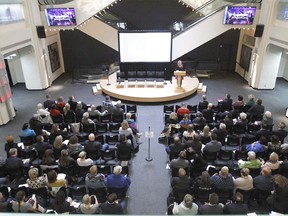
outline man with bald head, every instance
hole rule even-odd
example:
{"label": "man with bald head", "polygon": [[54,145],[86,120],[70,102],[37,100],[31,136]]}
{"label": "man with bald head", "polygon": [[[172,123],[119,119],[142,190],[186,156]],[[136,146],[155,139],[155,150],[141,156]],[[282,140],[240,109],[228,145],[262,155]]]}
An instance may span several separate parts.
{"label": "man with bald head", "polygon": [[108,144],[103,144],[99,141],[97,141],[95,135],[92,133],[91,132],[88,136],[88,140],[86,140],[84,146],[84,150],[87,152],[95,152],[101,150],[106,150],[110,147],[109,146]]}
{"label": "man with bald head", "polygon": [[229,172],[229,168],[227,166],[223,166],[219,172],[220,173],[216,173],[210,178],[212,182],[213,183],[215,188],[220,189],[233,189],[234,185],[234,182],[232,176]]}

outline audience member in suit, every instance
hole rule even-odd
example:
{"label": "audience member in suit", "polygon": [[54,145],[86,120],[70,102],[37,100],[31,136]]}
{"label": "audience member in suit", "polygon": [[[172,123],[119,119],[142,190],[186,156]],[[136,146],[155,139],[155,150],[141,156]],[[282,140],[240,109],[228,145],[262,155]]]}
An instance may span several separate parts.
{"label": "audience member in suit", "polygon": [[270,111],[266,111],[263,116],[262,124],[266,124],[268,126],[273,126],[274,122],[273,124],[273,117],[271,112]]}
{"label": "audience member in suit", "polygon": [[192,179],[187,174],[184,168],[179,168],[178,173],[178,177],[172,177],[171,180],[171,187],[175,189],[181,190],[185,190],[189,191],[191,189],[192,185]]}
{"label": "audience member in suit", "polygon": [[236,188],[237,189],[245,190],[245,191],[253,189],[253,179],[251,175],[249,175],[250,171],[249,168],[242,168],[240,174],[241,172],[241,176],[235,179],[234,182],[234,188],[236,192]]}
{"label": "audience member in suit", "polygon": [[239,115],[239,119],[237,120],[236,125],[239,125],[244,127],[245,126],[246,127],[248,123],[247,114],[243,112],[242,111]]}
{"label": "audience member in suit", "polygon": [[209,194],[209,201],[210,202],[206,203],[199,208],[199,214],[204,215],[219,215],[223,214],[223,209],[222,205],[219,204],[219,198],[217,194],[216,193],[213,193]]}
{"label": "audience member in suit", "polygon": [[222,146],[221,141],[220,143],[217,139],[217,135],[216,133],[212,133],[211,136],[211,141],[207,143],[206,144],[203,150],[203,151],[214,152],[218,152],[220,151]]}
{"label": "audience member in suit", "polygon": [[87,112],[85,112],[82,117],[81,123],[84,124],[88,125],[89,124],[94,124],[94,121],[93,120],[89,118],[89,113]]}
{"label": "audience member in suit", "polygon": [[233,117],[231,113],[228,113],[223,120],[223,123],[225,123],[227,128],[230,127],[234,126],[233,125]]}
{"label": "audience member in suit", "polygon": [[217,141],[218,139],[221,143],[225,143],[225,138],[227,137],[228,133],[228,131],[226,129],[226,124],[224,123],[220,123],[219,128],[218,130],[216,127],[212,129],[212,133],[213,131],[217,136]]}
{"label": "audience member in suit", "polygon": [[5,137],[6,142],[5,145],[5,151],[7,155],[7,159],[9,156],[9,150],[12,148],[16,148],[18,152],[18,154],[21,154],[22,149],[17,145],[19,144],[14,142],[14,137],[10,135],[9,135]]}
{"label": "audience member in suit", "polygon": [[206,119],[204,118],[202,113],[198,113],[197,112],[196,117],[197,118],[193,119],[193,124],[200,125],[205,125],[206,123]]}
{"label": "audience member in suit", "polygon": [[255,169],[260,168],[261,164],[260,160],[256,159],[256,153],[254,151],[250,151],[246,154],[248,155],[247,160],[248,161],[244,161],[240,159],[238,162],[238,167],[242,169],[242,168],[246,167],[250,169]]}
{"label": "audience member in suit", "polygon": [[120,100],[119,99],[113,107],[112,114],[115,115],[121,116],[122,115],[123,117],[124,112],[123,108],[120,106],[122,105]]}
{"label": "audience member in suit", "polygon": [[256,139],[260,139],[260,137],[265,137],[267,141],[269,140],[270,136],[270,130],[266,129],[268,128],[267,124],[263,123],[262,122],[260,130],[257,131],[253,134],[258,138]]}
{"label": "audience member in suit", "polygon": [[202,97],[202,101],[198,103],[198,111],[201,112],[202,112],[203,109],[207,109],[208,103],[206,95],[203,95]]}
{"label": "audience member in suit", "polygon": [[188,194],[187,193],[184,197],[183,201],[178,205],[175,201],[174,204],[174,206],[172,211],[174,215],[197,215],[198,211],[198,206],[197,204],[193,202],[193,198],[192,195]]}
{"label": "audience member in suit", "polygon": [[106,95],[105,97],[105,101],[102,102],[102,112],[106,111],[109,113],[107,114],[112,114],[113,110],[113,104],[110,98],[110,96]]}
{"label": "audience member in suit", "polygon": [[279,213],[286,214],[288,213],[288,205],[287,207],[288,199],[288,182],[287,178],[279,174],[277,174],[273,176],[272,181],[273,179],[274,190],[273,190],[271,195],[266,200],[269,207],[271,211],[274,211]]}
{"label": "audience member in suit", "polygon": [[184,151],[180,151],[178,158],[174,159],[172,159],[170,163],[170,167],[171,169],[175,169],[184,168],[184,169],[189,167],[189,162],[186,158],[186,152]]}
{"label": "audience member in suit", "polygon": [[40,119],[42,118],[38,115],[40,114],[33,114],[32,118],[29,121],[29,125],[30,129],[34,130],[37,136],[38,135],[39,135],[43,134],[42,129],[43,125]]}
{"label": "audience member in suit", "polygon": [[70,110],[75,111],[77,104],[76,100],[75,102],[75,98],[72,94],[72,96],[69,96],[69,99],[67,103],[70,105]]}
{"label": "audience member in suit", "polygon": [[253,182],[254,188],[262,191],[266,191],[269,192],[273,190],[272,177],[271,173],[271,169],[268,167],[262,167],[260,175],[257,176],[253,178]]}
{"label": "audience member in suit", "polygon": [[56,108],[56,104],[53,104],[51,107],[50,112],[49,110],[51,117],[59,117],[62,113],[57,109]]}
{"label": "audience member in suit", "polygon": [[188,109],[186,104],[184,103],[182,103],[180,108],[178,108],[177,112],[177,116],[181,115],[184,116],[186,114],[190,115],[188,114],[190,114],[190,110]]}
{"label": "audience member in suit", "polygon": [[94,119],[94,121],[98,121],[96,120],[97,118],[98,117],[104,116],[107,112],[108,114],[108,111],[101,112],[98,110],[97,110],[95,105],[91,105],[91,107],[89,107],[87,111],[88,111],[90,117]]}
{"label": "audience member in suit", "polygon": [[23,163],[22,158],[21,160],[18,156],[18,152],[16,148],[11,148],[9,151],[9,156],[6,160],[5,164],[6,168],[19,168],[23,167]]}
{"label": "audience member in suit", "polygon": [[113,193],[109,195],[108,194],[107,200],[106,202],[101,204],[99,210],[101,215],[102,214],[107,214],[109,215],[114,214],[118,215],[119,214],[124,214],[124,212],[123,208],[118,202],[117,194]]}
{"label": "audience member in suit", "polygon": [[25,137],[34,136],[35,138],[36,134],[34,130],[30,128],[28,123],[24,123],[26,124],[23,124],[22,129],[20,132],[20,136]]}
{"label": "audience member in suit", "polygon": [[50,95],[46,95],[46,101],[43,102],[43,105],[46,110],[46,107],[49,111],[52,107],[52,105],[56,104],[54,100],[51,100],[51,96]]}
{"label": "audience member in suit", "polygon": [[76,109],[75,110],[76,122],[81,122],[84,112],[85,114],[85,109],[84,111],[82,103],[77,103]]}
{"label": "audience member in suit", "polygon": [[102,145],[103,144],[99,141],[97,141],[97,138],[96,138],[94,133],[90,133],[88,136],[88,140],[85,141],[84,146],[84,150],[87,152],[96,152],[102,150],[107,150],[109,148],[109,144],[106,143]]}
{"label": "audience member in suit", "polygon": [[256,101],[255,105],[251,107],[248,111],[248,112],[251,116],[252,120],[253,118],[254,117],[259,117],[263,115],[264,111],[264,106],[262,104],[262,100],[258,98]]}
{"label": "audience member in suit", "polygon": [[268,147],[267,152],[271,153],[273,152],[280,153],[281,141],[280,141],[278,136],[274,135],[271,136],[271,140],[272,141],[268,142]]}
{"label": "audience member in suit", "polygon": [[175,156],[177,157],[181,151],[182,151],[186,148],[185,147],[184,143],[182,143],[180,138],[178,137],[180,136],[175,136],[173,139],[173,143],[166,147],[166,152],[172,156],[172,158],[175,158]]}
{"label": "audience member in suit", "polygon": [[214,119],[213,120],[214,114],[213,110],[212,107],[213,109],[213,104],[211,103],[209,103],[207,107],[207,108],[202,110],[203,117],[205,118],[207,123],[212,123]]}
{"label": "audience member in suit", "polygon": [[94,165],[90,167],[89,172],[86,176],[85,179],[85,184],[87,189],[89,190],[89,188],[95,189],[104,188],[106,187],[105,180],[105,176],[102,174],[97,172],[97,166]]}
{"label": "audience member in suit", "polygon": [[131,140],[128,140],[126,136],[123,134],[121,135],[120,136],[120,141],[117,145],[116,143],[117,151],[118,153],[123,155],[123,154],[127,155],[126,154],[132,153],[133,149],[133,147],[131,143]]}
{"label": "audience member in suit", "polygon": [[62,139],[66,139],[67,137],[67,130],[66,128],[63,130],[60,129],[58,124],[53,124],[51,128],[49,139],[49,143],[52,144],[53,144],[56,137],[60,135],[64,138]]}
{"label": "audience member in suit", "polygon": [[57,213],[58,214],[67,213],[71,214],[76,212],[76,208],[75,207],[71,205],[71,203],[67,201],[67,197],[66,193],[62,190],[59,190],[55,195],[55,199],[53,208]]}
{"label": "audience member in suit", "polygon": [[231,99],[231,95],[228,93],[227,95],[226,93],[226,98],[219,103],[218,103],[221,107],[221,112],[230,111],[232,108],[233,99]]}
{"label": "audience member in suit", "polygon": [[247,204],[243,203],[243,195],[239,192],[237,192],[234,196],[234,202],[228,203],[224,206],[223,211],[224,214],[237,215],[246,215],[248,212],[248,208]]}
{"label": "audience member in suit", "polygon": [[272,135],[277,135],[279,138],[282,144],[283,142],[284,144],[284,139],[285,139],[288,133],[286,129],[285,131],[286,124],[284,122],[280,122],[278,123],[278,127],[277,129],[272,131]]}
{"label": "audience member in suit", "polygon": [[106,183],[107,187],[118,188],[124,188],[128,189],[131,183],[131,180],[127,177],[121,174],[122,170],[122,167],[120,166],[115,166],[113,170],[113,174],[108,175],[106,179]]}
{"label": "audience member in suit", "polygon": [[229,172],[229,168],[227,166],[223,166],[219,172],[220,173],[216,173],[210,178],[212,182],[215,187],[215,188],[220,189],[233,189],[234,185],[233,177],[232,176]]}

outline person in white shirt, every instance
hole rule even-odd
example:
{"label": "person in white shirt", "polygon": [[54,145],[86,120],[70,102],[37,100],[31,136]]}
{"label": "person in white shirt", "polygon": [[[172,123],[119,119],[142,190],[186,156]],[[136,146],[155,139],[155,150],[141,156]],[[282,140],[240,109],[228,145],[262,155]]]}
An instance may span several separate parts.
{"label": "person in white shirt", "polygon": [[88,166],[93,165],[93,160],[89,158],[86,159],[86,153],[85,151],[81,151],[79,154],[79,158],[77,160],[77,164],[80,166]]}

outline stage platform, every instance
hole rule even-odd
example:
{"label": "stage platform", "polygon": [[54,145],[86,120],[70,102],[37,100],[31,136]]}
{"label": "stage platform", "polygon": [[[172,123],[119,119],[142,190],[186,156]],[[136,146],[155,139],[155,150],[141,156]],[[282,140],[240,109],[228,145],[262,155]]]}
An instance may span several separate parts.
{"label": "stage platform", "polygon": [[[171,101],[187,97],[197,91],[198,86],[199,82],[198,78],[194,77],[185,77],[182,84],[182,87],[180,88],[177,87],[177,80],[172,76],[172,84],[170,81],[166,81],[166,84],[163,84],[163,82],[136,82],[127,81],[120,83],[121,84],[116,83],[116,73],[109,75],[109,79],[101,79],[100,82],[101,91],[106,94],[118,99],[123,100],[137,102],[162,102]],[[110,85],[107,85],[109,81]]]}

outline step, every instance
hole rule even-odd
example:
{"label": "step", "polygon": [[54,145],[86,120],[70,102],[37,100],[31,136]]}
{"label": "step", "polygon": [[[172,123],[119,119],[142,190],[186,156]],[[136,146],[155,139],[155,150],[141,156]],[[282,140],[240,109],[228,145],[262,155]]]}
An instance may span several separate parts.
{"label": "step", "polygon": [[210,78],[210,74],[206,73],[196,73],[197,77],[204,78]]}
{"label": "step", "polygon": [[203,83],[199,83],[198,88],[198,90],[201,90],[203,86]]}
{"label": "step", "polygon": [[92,90],[93,95],[99,94],[98,93],[98,91],[96,86],[94,86],[93,85]]}
{"label": "step", "polygon": [[201,89],[202,93],[206,93],[207,90],[207,86],[205,85],[203,85],[202,90]]}
{"label": "step", "polygon": [[102,94],[102,89],[99,83],[95,85],[97,86],[96,87],[99,94]]}

